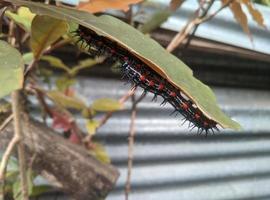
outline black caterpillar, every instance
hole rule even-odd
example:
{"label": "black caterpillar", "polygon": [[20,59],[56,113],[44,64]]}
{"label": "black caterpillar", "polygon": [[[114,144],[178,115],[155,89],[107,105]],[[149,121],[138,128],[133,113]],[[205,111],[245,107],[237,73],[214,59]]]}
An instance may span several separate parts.
{"label": "black caterpillar", "polygon": [[149,67],[136,57],[127,50],[122,47],[115,42],[105,37],[97,35],[95,32],[85,27],[80,25],[75,32],[75,36],[79,38],[76,42],[87,47],[89,53],[95,56],[103,55],[114,61],[118,61],[120,64],[120,68],[124,78],[127,78],[128,81],[132,83],[135,87],[139,86],[143,88],[145,93],[150,92],[154,94],[153,100],[156,100],[157,96],[162,96],[164,100],[161,104],[166,104],[164,103],[169,102],[175,109],[173,113],[181,113],[184,117],[184,122],[188,121],[190,122],[189,126],[191,130],[196,127],[198,128],[197,132],[200,134],[205,131],[206,135],[208,134],[210,130],[214,133],[213,129],[218,130],[216,122],[210,119],[201,112],[194,102],[193,102],[180,90],[174,86],[166,80],[155,71]]}

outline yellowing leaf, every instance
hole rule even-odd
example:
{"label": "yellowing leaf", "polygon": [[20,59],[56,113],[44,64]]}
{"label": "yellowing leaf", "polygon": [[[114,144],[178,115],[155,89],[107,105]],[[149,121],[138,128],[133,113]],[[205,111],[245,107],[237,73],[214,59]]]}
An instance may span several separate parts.
{"label": "yellowing leaf", "polygon": [[22,88],[23,82],[23,72],[24,66],[23,59],[19,51],[8,44],[7,42],[0,40],[0,86],[1,84],[0,91],[0,98],[4,97],[10,93],[14,90]]}
{"label": "yellowing leaf", "polygon": [[87,107],[85,103],[79,99],[75,97],[71,97],[67,96],[61,92],[57,91],[48,91],[47,93],[48,97],[54,101],[56,103],[61,106],[66,108],[70,108],[80,110],[85,109],[83,108]]}
{"label": "yellowing leaf", "polygon": [[45,49],[47,48],[64,34],[68,31],[68,26],[66,22],[58,19],[43,15],[44,16],[36,16],[33,21],[32,23],[31,32],[31,47],[33,52],[36,59],[39,59]]}
{"label": "yellowing leaf", "polygon": [[23,17],[25,19],[29,19],[27,20],[32,21],[36,15],[29,10],[29,8],[25,7],[20,7],[17,12],[19,16]]}
{"label": "yellowing leaf", "polygon": [[170,5],[170,9],[173,11],[177,10],[180,6],[181,8],[181,6],[184,2],[184,0],[171,0]]}
{"label": "yellowing leaf", "polygon": [[29,9],[25,7],[20,7],[18,10],[17,14],[10,11],[6,11],[5,14],[7,17],[11,19],[22,28],[27,32],[30,32],[31,30],[31,24],[33,19],[35,15]]}
{"label": "yellowing leaf", "polygon": [[232,1],[234,2],[230,3],[230,8],[233,13],[235,18],[241,26],[244,31],[249,37],[252,42],[252,38],[248,25],[248,20],[246,15],[243,11],[240,3],[236,1]]}
{"label": "yellowing leaf", "polygon": [[56,80],[56,85],[58,89],[59,90],[63,92],[71,86],[75,84],[76,82],[76,80],[65,76],[63,77],[61,77]]}
{"label": "yellowing leaf", "polygon": [[123,108],[122,104],[118,102],[118,100],[111,99],[107,98],[101,98],[103,99],[98,99],[93,102],[92,106],[91,106],[93,110],[104,112],[115,111],[119,110]]}
{"label": "yellowing leaf", "polygon": [[111,161],[108,154],[107,153],[104,147],[104,146],[99,143],[93,143],[93,147],[90,152],[90,154],[92,154],[94,156],[100,161],[104,163],[105,163],[109,164]]}
{"label": "yellowing leaf", "polygon": [[94,120],[89,120],[88,122],[87,120],[86,127],[88,134],[93,135],[96,133],[96,129],[99,127],[100,123],[98,121]]}
{"label": "yellowing leaf", "polygon": [[135,4],[140,2],[143,0],[92,0],[87,3],[81,3],[78,8],[79,10],[83,10],[87,11],[91,13],[95,13],[105,11],[108,9],[114,9],[121,10],[125,11],[125,12],[129,10],[129,5],[131,4]]}
{"label": "yellowing leaf", "polygon": [[257,24],[265,28],[266,28],[265,24],[264,23],[264,19],[262,15],[259,11],[260,10],[255,9],[254,6],[250,0],[242,0],[242,1],[247,7],[249,11],[253,18],[253,20],[257,22]]}
{"label": "yellowing leaf", "polygon": [[42,60],[49,62],[51,66],[53,66],[57,68],[65,70],[67,72],[69,72],[69,70],[68,66],[63,63],[61,59],[60,59],[56,57],[52,56],[45,55],[47,56],[42,56],[41,59]]}
{"label": "yellowing leaf", "polygon": [[31,30],[31,21],[28,20],[21,17],[17,14],[10,11],[6,11],[5,14],[7,17],[11,19],[18,25],[27,32],[30,32]]}

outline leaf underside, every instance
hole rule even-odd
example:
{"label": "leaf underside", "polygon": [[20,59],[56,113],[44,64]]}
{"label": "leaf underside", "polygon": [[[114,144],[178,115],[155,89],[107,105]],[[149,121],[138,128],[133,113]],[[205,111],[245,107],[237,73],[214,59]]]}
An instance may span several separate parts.
{"label": "leaf underside", "polygon": [[60,19],[74,22],[82,25],[94,31],[98,34],[117,42],[121,46],[129,51],[162,76],[186,94],[189,98],[193,100],[203,113],[209,118],[215,121],[224,128],[229,128],[237,130],[241,130],[241,126],[236,122],[232,120],[221,111],[217,104],[216,98],[210,88],[194,77],[191,69],[176,57],[169,53],[155,41],[146,36],[134,28],[115,18],[107,15],[103,15],[97,17],[89,13],[80,11],[73,9],[62,8],[43,4],[18,0],[5,0],[14,4],[27,6],[35,13],[43,15],[48,15]]}

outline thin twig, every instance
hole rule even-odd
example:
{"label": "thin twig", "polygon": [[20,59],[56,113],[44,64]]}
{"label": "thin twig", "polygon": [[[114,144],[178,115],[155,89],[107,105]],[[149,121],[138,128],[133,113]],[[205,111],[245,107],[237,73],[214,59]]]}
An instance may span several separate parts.
{"label": "thin twig", "polygon": [[0,132],[6,127],[13,118],[13,114],[10,114],[1,125],[0,128]]}
{"label": "thin twig", "polygon": [[[135,89],[137,88],[133,88],[131,89],[122,97],[121,98],[120,100],[119,98],[119,103],[122,104],[128,100],[135,92]],[[98,125],[97,129],[104,125],[112,115],[113,113],[114,112],[109,112],[100,120],[99,127]]]}
{"label": "thin twig", "polygon": [[19,90],[12,92],[12,110],[14,117],[14,127],[15,137],[18,138],[18,151],[19,163],[20,177],[22,194],[22,198],[23,200],[27,200],[29,199],[28,194],[28,185],[26,172],[25,153],[23,141],[23,133],[21,123],[21,113],[20,96],[20,92]]}
{"label": "thin twig", "polygon": [[5,170],[7,166],[8,162],[8,161],[13,150],[17,143],[19,142],[20,138],[21,137],[19,137],[15,134],[11,141],[9,142],[8,146],[5,151],[2,157],[1,163],[0,166],[0,179],[1,185],[4,181],[5,177]]}
{"label": "thin twig", "polygon": [[31,62],[27,67],[24,73],[24,75],[25,77],[29,75],[28,74],[34,67],[37,62],[37,60],[35,59],[31,61]]}
{"label": "thin twig", "polygon": [[131,119],[130,128],[130,132],[128,140],[129,140],[128,155],[128,166],[127,177],[125,187],[125,200],[128,200],[130,191],[131,191],[131,175],[133,163],[133,149],[134,145],[135,127],[135,121],[137,113],[136,107],[138,102],[138,101],[135,100],[135,94],[133,94],[132,97],[132,108]]}
{"label": "thin twig", "polygon": [[[202,13],[199,17],[199,19],[201,19],[205,17],[206,15],[207,17],[207,14],[212,6],[214,2],[214,0],[211,0],[211,1],[207,3],[207,7],[205,8],[203,7],[205,6],[203,6],[205,2],[203,1],[205,0],[202,0],[200,4],[201,4],[201,8],[203,12]],[[193,29],[193,30],[185,45],[184,49],[186,49],[189,45],[195,34],[199,26],[202,22],[201,20],[199,21],[198,21],[194,28]],[[202,9],[203,8],[205,9]]]}
{"label": "thin twig", "polygon": [[[193,35],[194,35],[199,25],[205,22],[210,20],[215,16],[223,9],[227,7],[233,0],[228,1],[227,3],[223,5],[216,11],[212,14],[208,16],[207,15],[210,9],[214,2],[214,0],[210,0],[212,1],[208,2],[208,7],[205,9],[203,9],[203,13],[201,15],[194,18],[186,24],[184,28],[178,33],[176,35],[167,47],[167,51],[171,52],[181,44],[187,37],[192,30],[193,30],[192,36]],[[198,15],[197,9],[195,16]],[[189,44],[190,40],[188,40],[187,45]],[[201,3],[200,5],[200,9],[202,7]]]}
{"label": "thin twig", "polygon": [[182,31],[181,31],[178,33],[177,34],[172,40],[169,44],[166,49],[167,49],[167,51],[171,52],[176,48],[182,43],[189,33],[197,23],[198,19],[199,18],[196,18],[194,19],[187,24],[185,26]]}
{"label": "thin twig", "polygon": [[217,10],[212,14],[204,17],[201,19],[199,23],[203,23],[210,20],[214,17],[222,10],[231,4],[234,0],[230,0],[224,4]]}

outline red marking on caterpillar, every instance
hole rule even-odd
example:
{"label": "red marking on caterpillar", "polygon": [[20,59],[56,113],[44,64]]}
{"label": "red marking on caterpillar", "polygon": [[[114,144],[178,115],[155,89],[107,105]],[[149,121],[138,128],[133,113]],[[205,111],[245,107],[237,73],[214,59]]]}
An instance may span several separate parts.
{"label": "red marking on caterpillar", "polygon": [[176,97],[177,96],[175,92],[174,93],[173,91],[169,93],[169,96],[174,97]]}
{"label": "red marking on caterpillar", "polygon": [[159,92],[160,91],[164,89],[164,86],[161,82],[158,87]]}
{"label": "red marking on caterpillar", "polygon": [[169,102],[173,106],[175,110],[174,112],[181,113],[184,117],[184,122],[188,120],[191,124],[192,130],[195,126],[199,129],[197,131],[200,135],[204,130],[207,136],[210,130],[214,133],[213,129],[218,130],[216,122],[210,119],[200,111],[198,107],[184,93],[184,92],[172,85],[169,81],[165,79],[159,74],[140,60],[127,50],[122,47],[115,42],[105,37],[101,36],[97,34],[93,31],[87,28],[80,25],[78,29],[75,32],[75,36],[79,37],[77,42],[81,42],[81,45],[87,44],[86,45],[90,54],[97,56],[103,55],[114,61],[117,61],[121,63],[120,68],[124,78],[128,79],[135,87],[139,86],[145,90],[145,92],[150,92],[154,94],[153,100],[156,99],[157,95],[162,96],[164,100],[162,104]]}
{"label": "red marking on caterpillar", "polygon": [[200,119],[200,116],[197,112],[194,116],[195,119],[198,120]]}
{"label": "red marking on caterpillar", "polygon": [[145,82],[146,78],[145,75],[140,75],[139,80],[143,82]]}
{"label": "red marking on caterpillar", "polygon": [[[183,102],[181,105],[182,109],[184,110],[188,110],[189,107],[187,103]],[[195,115],[196,117],[196,114]]]}
{"label": "red marking on caterpillar", "polygon": [[149,86],[153,87],[154,85],[155,87],[155,82],[151,80],[149,82]]}

